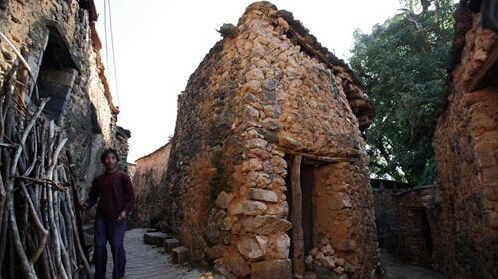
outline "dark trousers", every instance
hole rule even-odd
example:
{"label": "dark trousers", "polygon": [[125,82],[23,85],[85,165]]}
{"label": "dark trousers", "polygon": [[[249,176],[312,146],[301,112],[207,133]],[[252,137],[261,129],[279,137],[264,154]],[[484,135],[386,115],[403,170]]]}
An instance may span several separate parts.
{"label": "dark trousers", "polygon": [[94,234],[95,246],[94,257],[93,255],[95,266],[95,279],[104,279],[105,277],[107,260],[107,251],[106,246],[108,240],[110,243],[114,266],[113,271],[113,279],[123,278],[125,273],[126,257],[123,242],[127,224],[126,220],[121,221],[111,220],[96,219],[95,222]]}

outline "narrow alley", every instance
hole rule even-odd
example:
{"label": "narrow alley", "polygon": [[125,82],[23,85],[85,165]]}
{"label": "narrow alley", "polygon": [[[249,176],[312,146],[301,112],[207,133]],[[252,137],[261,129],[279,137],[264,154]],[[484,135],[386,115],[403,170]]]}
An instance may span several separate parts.
{"label": "narrow alley", "polygon": [[[125,249],[127,253],[127,264],[126,279],[189,279],[196,278],[204,273],[198,267],[193,267],[190,263],[180,264],[173,264],[171,255],[164,252],[164,247],[157,246],[153,246],[145,244],[143,238],[147,230],[142,228],[128,230],[125,236]],[[108,255],[106,279],[112,279],[112,255],[108,246]]]}

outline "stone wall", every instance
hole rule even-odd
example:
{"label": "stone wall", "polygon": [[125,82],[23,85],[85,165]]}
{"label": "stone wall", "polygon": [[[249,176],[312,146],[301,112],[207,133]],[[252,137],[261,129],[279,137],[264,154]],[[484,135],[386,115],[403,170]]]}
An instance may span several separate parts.
{"label": "stone wall", "polygon": [[371,190],[368,179],[368,164],[360,128],[366,128],[370,122],[372,110],[363,98],[360,84],[345,64],[323,48],[289,12],[279,11],[267,1],[250,5],[235,27],[225,33],[225,38],[214,46],[190,78],[185,91],[179,96],[177,121],[165,184],[167,189],[163,208],[158,218],[162,226],[176,235],[189,250],[193,259],[215,264],[217,270],[229,278],[289,278],[291,271],[291,246],[292,232],[289,212],[292,208],[288,197],[290,190],[288,161],[297,155],[303,156],[302,172],[310,179],[305,181],[313,190],[307,193],[313,197],[314,220],[312,241],[306,250],[308,267],[316,272],[347,278],[363,278],[374,276],[379,263]]}
{"label": "stone wall", "polygon": [[385,249],[396,255],[399,255],[400,238],[399,233],[399,224],[397,210],[397,202],[395,194],[397,191],[389,189],[374,189],[373,193],[375,212],[375,218],[377,230],[378,240],[380,248]]}
{"label": "stone wall", "polygon": [[448,87],[448,106],[438,122],[433,142],[442,194],[443,250],[444,257],[436,266],[450,278],[498,278],[498,271],[498,205],[498,121],[496,109],[498,105],[498,80],[497,65],[498,35],[491,30],[478,28],[478,24],[481,19],[481,14],[472,12],[466,8],[463,0],[456,14],[455,34],[452,54],[453,62],[449,70]]}
{"label": "stone wall", "polygon": [[[99,52],[94,46],[93,38],[97,36],[91,32],[90,21],[96,19],[96,15],[91,15],[88,10],[81,8],[77,0],[56,0],[22,1],[7,0],[0,3],[0,22],[1,30],[12,43],[22,52],[39,83],[40,94],[53,94],[61,88],[68,88],[59,96],[52,95],[53,106],[60,108],[60,112],[56,114],[56,123],[68,139],[66,150],[71,163],[75,165],[75,174],[81,197],[85,196],[89,185],[94,176],[101,171],[100,152],[107,147],[117,148],[119,144],[116,138],[116,118],[119,111],[112,103]],[[5,40],[0,40],[0,84],[3,80],[4,75],[14,64],[16,56]],[[26,95],[18,97],[28,106],[32,99]],[[46,117],[53,118],[52,111],[46,111]],[[32,86],[32,82],[28,82],[26,86]]]}
{"label": "stone wall", "polygon": [[441,240],[442,238],[441,229],[441,194],[437,186],[425,186],[402,190],[401,187],[378,188],[374,189],[374,198],[376,221],[380,247],[387,250],[398,257],[403,261],[412,264],[430,267],[441,259],[444,244]]}
{"label": "stone wall", "polygon": [[397,212],[399,223],[399,254],[402,260],[413,264],[431,267],[433,260],[433,256],[439,259],[441,248],[440,205],[441,200],[440,193],[436,186],[426,186],[400,192],[396,194],[397,202]]}
{"label": "stone wall", "polygon": [[[157,197],[164,189],[164,187],[160,187],[160,184],[168,168],[168,163],[171,147],[171,145],[168,141],[168,143],[151,153],[136,160],[135,163],[136,163],[134,173],[132,177],[133,181],[136,198],[136,204],[134,216],[133,225],[138,226],[151,226],[151,216],[157,216],[157,212],[153,212],[159,207],[154,202],[160,202]],[[154,219],[152,223],[155,223]]]}

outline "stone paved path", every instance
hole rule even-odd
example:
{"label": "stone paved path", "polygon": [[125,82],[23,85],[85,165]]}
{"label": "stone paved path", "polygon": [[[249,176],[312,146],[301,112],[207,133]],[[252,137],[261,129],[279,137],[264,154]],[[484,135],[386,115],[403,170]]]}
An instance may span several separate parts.
{"label": "stone paved path", "polygon": [[387,270],[387,279],[440,279],[444,278],[442,275],[432,270],[421,267],[403,263],[393,257],[390,253],[383,249],[381,249],[381,258],[382,266]]}
{"label": "stone paved path", "polygon": [[[133,229],[126,232],[125,237],[125,248],[127,256],[126,279],[190,279],[195,278],[203,273],[200,269],[192,267],[190,264],[177,265],[172,263],[170,255],[163,252],[164,248],[144,244],[143,239],[143,234],[147,231],[144,229]],[[108,258],[106,279],[112,278],[112,257],[109,245],[108,246]]]}

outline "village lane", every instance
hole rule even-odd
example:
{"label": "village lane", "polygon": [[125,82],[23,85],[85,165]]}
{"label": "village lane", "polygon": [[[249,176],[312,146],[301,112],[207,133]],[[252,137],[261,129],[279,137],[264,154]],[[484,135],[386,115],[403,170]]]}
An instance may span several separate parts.
{"label": "village lane", "polygon": [[386,274],[388,279],[443,279],[444,277],[440,274],[435,271],[425,268],[401,262],[400,260],[396,258],[385,249],[381,249],[381,263],[387,274]]}
{"label": "village lane", "polygon": [[[200,276],[203,272],[199,269],[194,267],[190,264],[172,264],[171,255],[164,253],[164,247],[151,246],[144,243],[143,238],[144,233],[146,233],[146,229],[137,228],[126,232],[124,241],[127,258],[126,272],[125,279],[191,279]],[[108,245],[108,257],[106,279],[112,279],[112,254]]]}

